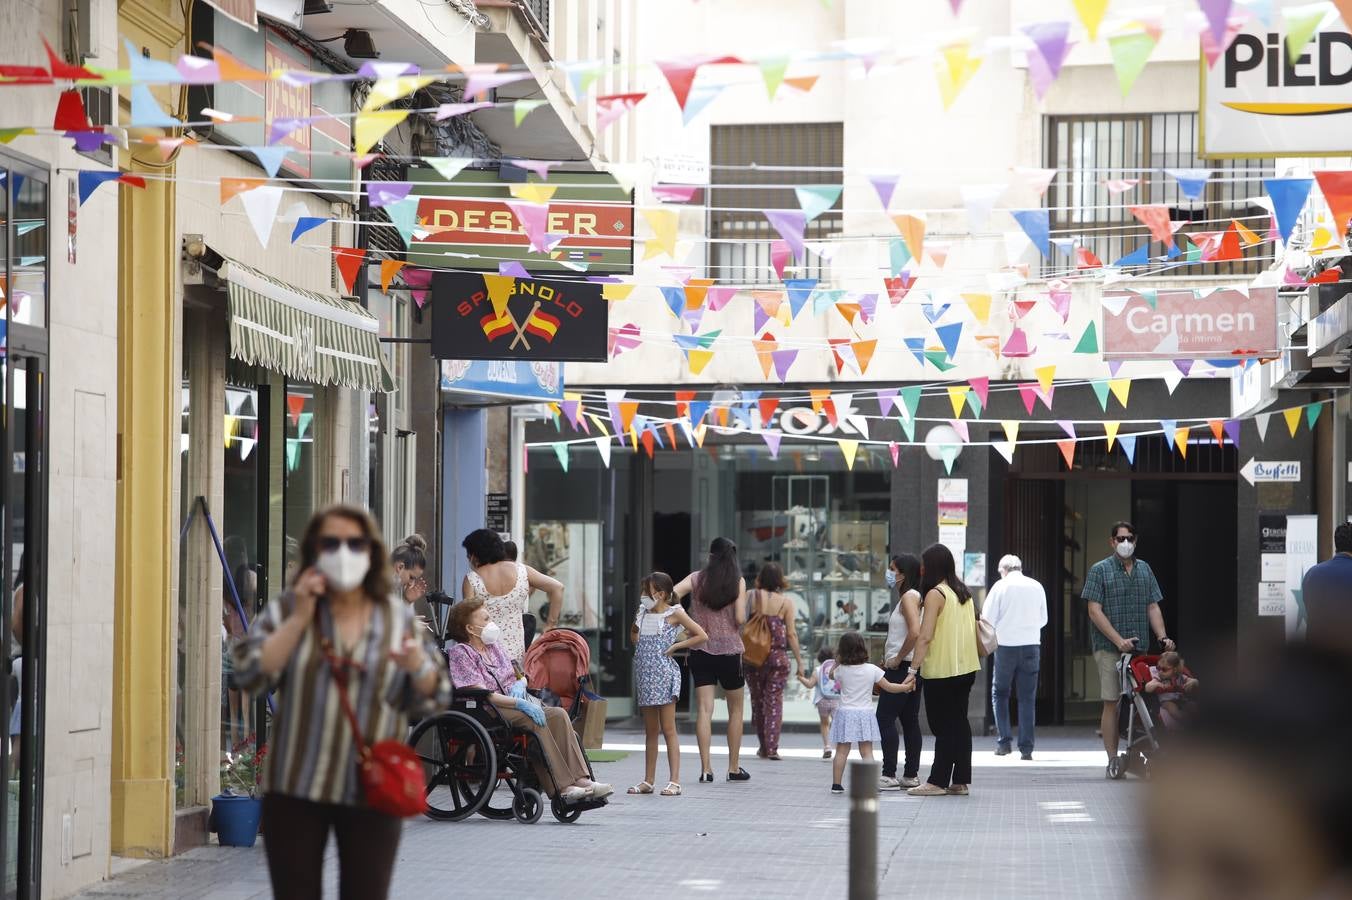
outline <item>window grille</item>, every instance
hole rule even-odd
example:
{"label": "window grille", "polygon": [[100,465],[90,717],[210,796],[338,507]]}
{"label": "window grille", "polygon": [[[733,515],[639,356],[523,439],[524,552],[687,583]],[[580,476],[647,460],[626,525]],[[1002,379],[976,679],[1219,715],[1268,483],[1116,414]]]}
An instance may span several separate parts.
{"label": "window grille", "polygon": [[[1197,155],[1199,124],[1196,112],[1113,116],[1053,116],[1046,119],[1046,166],[1059,170],[1046,195],[1054,238],[1073,238],[1108,266],[1151,241],[1150,232],[1128,211],[1128,205],[1168,205],[1172,221],[1187,223],[1175,234],[1181,255],[1173,263],[1184,262],[1187,251],[1196,245],[1185,236],[1189,233],[1225,231],[1236,219],[1262,237],[1268,232],[1268,213],[1248,199],[1263,196],[1263,176],[1274,169],[1274,159],[1200,160]],[[1170,271],[1174,274],[1199,275],[1257,274],[1269,263],[1273,248],[1266,243],[1243,249],[1243,260],[1188,263]],[[1175,179],[1161,170],[1166,169],[1211,169],[1211,175],[1200,199],[1186,198]],[[1060,271],[1076,268],[1074,249],[1066,253],[1055,246],[1045,268]],[[1103,182],[1110,179],[1139,179],[1138,186],[1114,195]],[[1152,242],[1148,253],[1152,258],[1166,255],[1164,244]],[[1168,263],[1153,259],[1149,268],[1159,271]]]}
{"label": "window grille", "polygon": [[[843,132],[842,123],[795,123],[713,126],[711,137],[711,185],[708,235],[713,239],[709,252],[709,277],[726,284],[765,284],[777,281],[772,264],[772,243],[780,237],[762,213],[768,209],[798,210],[799,206],[794,187],[814,184],[835,185],[842,184]],[[840,202],[807,225],[805,239],[821,240],[841,232],[842,214]],[[797,260],[796,275],[826,281],[826,266],[818,256],[809,252],[807,260]],[[742,168],[754,164],[763,169]]]}

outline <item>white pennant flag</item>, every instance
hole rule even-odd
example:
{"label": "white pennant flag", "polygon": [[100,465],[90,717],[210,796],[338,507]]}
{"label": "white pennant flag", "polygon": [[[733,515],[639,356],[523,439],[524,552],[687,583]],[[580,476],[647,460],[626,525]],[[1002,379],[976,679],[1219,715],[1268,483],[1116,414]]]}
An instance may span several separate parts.
{"label": "white pennant flag", "polygon": [[234,438],[234,441],[239,445],[240,453],[240,457],[242,461],[247,460],[256,445],[257,441],[252,438]]}
{"label": "white pennant flag", "polygon": [[279,186],[265,185],[243,193],[240,197],[253,230],[262,247],[266,249],[283,193],[283,188]]}
{"label": "white pennant flag", "polygon": [[[1184,377],[1181,372],[1175,370],[1164,373],[1162,377],[1166,384],[1169,394],[1172,395]],[[1174,343],[1177,344],[1177,336],[1173,335]]]}
{"label": "white pennant flag", "polygon": [[612,438],[607,436],[594,439],[598,451],[606,468],[610,467],[611,460]]}
{"label": "white pennant flag", "polygon": [[1009,266],[1015,266],[1022,260],[1025,254],[1032,246],[1032,242],[1022,230],[1003,233],[1007,261]]}
{"label": "white pennant flag", "polygon": [[433,168],[442,178],[449,181],[454,179],[461,171],[474,162],[474,158],[442,157],[423,157],[423,161]]}
{"label": "white pennant flag", "polygon": [[1263,413],[1255,416],[1254,421],[1256,427],[1261,441],[1265,441],[1271,414],[1269,413]]}
{"label": "white pennant flag", "polygon": [[1058,170],[1052,169],[1021,167],[1015,167],[1014,172],[1023,183],[1032,188],[1040,197],[1046,192],[1052,180],[1056,177]]}
{"label": "white pennant flag", "polygon": [[992,448],[998,452],[1006,461],[1007,463],[1012,464],[1015,447],[1015,443],[1011,441],[997,442],[991,444]]}
{"label": "white pennant flag", "polygon": [[963,185],[960,189],[967,212],[969,233],[976,233],[986,230],[994,205],[1007,189],[1007,184],[979,184],[975,185]]}

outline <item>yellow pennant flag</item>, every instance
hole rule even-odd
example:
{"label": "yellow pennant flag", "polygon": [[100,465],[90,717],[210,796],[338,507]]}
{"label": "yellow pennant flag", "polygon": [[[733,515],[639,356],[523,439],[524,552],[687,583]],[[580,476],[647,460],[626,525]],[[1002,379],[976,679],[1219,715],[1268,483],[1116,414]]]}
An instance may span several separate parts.
{"label": "yellow pennant flag", "polygon": [[967,396],[971,389],[970,387],[964,385],[962,386],[949,386],[947,390],[954,413],[954,418],[961,418],[962,412],[965,407]]}
{"label": "yellow pennant flag", "polygon": [[708,426],[702,421],[694,430],[695,437],[697,446],[702,449],[704,444]]}
{"label": "yellow pennant flag", "polygon": [[1294,407],[1283,411],[1283,415],[1286,421],[1290,434],[1290,436],[1294,438],[1297,432],[1303,409],[1302,407]]}
{"label": "yellow pennant flag", "polygon": [[693,375],[699,375],[712,359],[715,351],[702,349],[691,349],[688,354],[688,364],[690,371]]}
{"label": "yellow pennant flag", "polygon": [[483,278],[493,310],[496,315],[501,316],[506,309],[510,298],[515,288],[515,277],[496,274],[484,273]]}
{"label": "yellow pennant flag", "polygon": [[1107,438],[1107,449],[1111,450],[1115,444],[1120,427],[1120,423],[1114,421],[1112,422],[1104,421],[1104,427]]}
{"label": "yellow pennant flag", "polygon": [[363,113],[377,110],[391,102],[406,96],[432,83],[437,79],[433,76],[401,76],[377,80],[362,108]]}
{"label": "yellow pennant flag", "polygon": [[1188,443],[1191,428],[1186,426],[1177,428],[1173,436],[1173,442],[1178,451],[1185,460],[1186,460]]}
{"label": "yellow pennant flag", "polygon": [[1072,0],[1073,4],[1080,19],[1087,31],[1090,41],[1096,40],[1099,27],[1103,20],[1110,0]]}
{"label": "yellow pennant flag", "polygon": [[1019,421],[1015,420],[1006,420],[1001,423],[1008,442],[1012,445],[1016,443],[1020,425]]}
{"label": "yellow pennant flag", "polygon": [[1108,385],[1111,391],[1123,407],[1127,407],[1131,384],[1130,379],[1121,378],[1109,380]]}
{"label": "yellow pennant flag", "polygon": [[590,421],[596,426],[600,433],[609,437],[610,433],[602,418],[594,414],[588,413],[587,416]]}
{"label": "yellow pennant flag", "polygon": [[968,293],[960,295],[967,304],[969,309],[978,322],[986,324],[989,319],[991,300],[991,294]]}
{"label": "yellow pennant flag", "polygon": [[632,293],[636,286],[635,284],[613,283],[604,283],[602,286],[602,296],[604,300],[611,301],[622,301],[627,299]]}
{"label": "yellow pennant flag", "polygon": [[936,64],[936,75],[944,108],[948,110],[982,64],[982,58],[971,54],[970,45],[965,41],[943,48],[941,58]]}
{"label": "yellow pennant flag", "polygon": [[837,443],[846,461],[847,469],[852,470],[854,465],[860,441],[856,440],[837,439]]}
{"label": "yellow pennant flag", "polygon": [[237,417],[233,415],[227,414],[224,417],[224,446],[228,448],[234,436],[237,424]]}
{"label": "yellow pennant flag", "polygon": [[544,204],[549,202],[557,192],[558,185],[538,183],[531,184],[511,184],[509,189],[513,197],[533,203]]}
{"label": "yellow pennant flag", "polygon": [[546,104],[546,100],[523,100],[516,100],[512,105],[513,110],[514,126],[519,127],[527,116],[536,109]]}
{"label": "yellow pennant flag", "polygon": [[360,113],[355,117],[354,132],[354,142],[355,152],[359,155],[366,154],[391,130],[403,122],[409,114],[410,110],[380,110]]}
{"label": "yellow pennant flag", "polygon": [[646,240],[644,260],[664,254],[675,257],[678,226],[678,213],[672,210],[660,209],[643,209],[643,217],[655,234]]}
{"label": "yellow pennant flag", "polygon": [[1051,390],[1054,380],[1056,369],[1056,365],[1048,365],[1034,370],[1042,390],[1044,394]]}

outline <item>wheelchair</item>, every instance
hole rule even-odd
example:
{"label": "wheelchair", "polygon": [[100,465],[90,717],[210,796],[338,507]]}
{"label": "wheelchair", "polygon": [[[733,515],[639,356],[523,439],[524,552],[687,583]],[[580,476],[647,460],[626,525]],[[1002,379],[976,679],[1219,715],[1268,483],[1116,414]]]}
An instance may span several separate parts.
{"label": "wheelchair", "polygon": [[[575,822],[584,812],[607,805],[607,799],[587,799],[568,804],[558,796],[547,799],[535,767],[542,766],[554,776],[534,734],[511,726],[488,699],[489,692],[481,689],[456,689],[450,708],[418,723],[407,740],[423,764],[426,781],[427,816],[433,820],[460,821],[477,814],[493,820],[515,820],[530,825],[541,819],[547,801],[554,818],[564,824]],[[510,802],[502,806],[493,805],[503,786],[511,796]]]}

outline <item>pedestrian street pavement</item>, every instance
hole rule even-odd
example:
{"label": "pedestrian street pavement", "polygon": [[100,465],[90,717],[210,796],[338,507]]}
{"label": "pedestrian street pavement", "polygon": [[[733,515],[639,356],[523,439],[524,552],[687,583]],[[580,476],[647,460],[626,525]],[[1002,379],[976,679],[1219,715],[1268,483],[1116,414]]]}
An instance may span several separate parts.
{"label": "pedestrian street pavement", "polygon": [[[412,819],[405,829],[391,895],[397,898],[480,897],[643,898],[711,896],[841,898],[847,896],[848,797],[829,794],[830,763],[822,759],[817,735],[785,734],[781,762],[756,759],[753,748],[742,756],[751,782],[726,783],[726,743],[714,760],[719,781],[700,785],[693,735],[681,735],[683,797],[626,796],[625,789],[643,778],[642,735],[612,731],[605,748],[629,754],[616,762],[595,763],[597,779],[614,783],[617,792],[611,806],[584,814],[574,825],[557,824],[548,813],[535,826],[476,818],[459,824]],[[879,798],[878,862],[879,896],[944,900],[1046,898],[1124,900],[1148,889],[1139,852],[1138,783],[1105,781],[1102,751],[1089,728],[1080,737],[1048,737],[1030,762],[993,755],[990,739],[978,737],[971,796],[916,799],[903,793],[885,792]],[[270,897],[261,837],[255,849],[202,847],[165,862],[115,861],[116,877],[78,896],[237,900]],[[326,897],[336,897],[336,859],[331,842],[326,867]],[[657,770],[659,790],[667,776],[664,755]]]}

